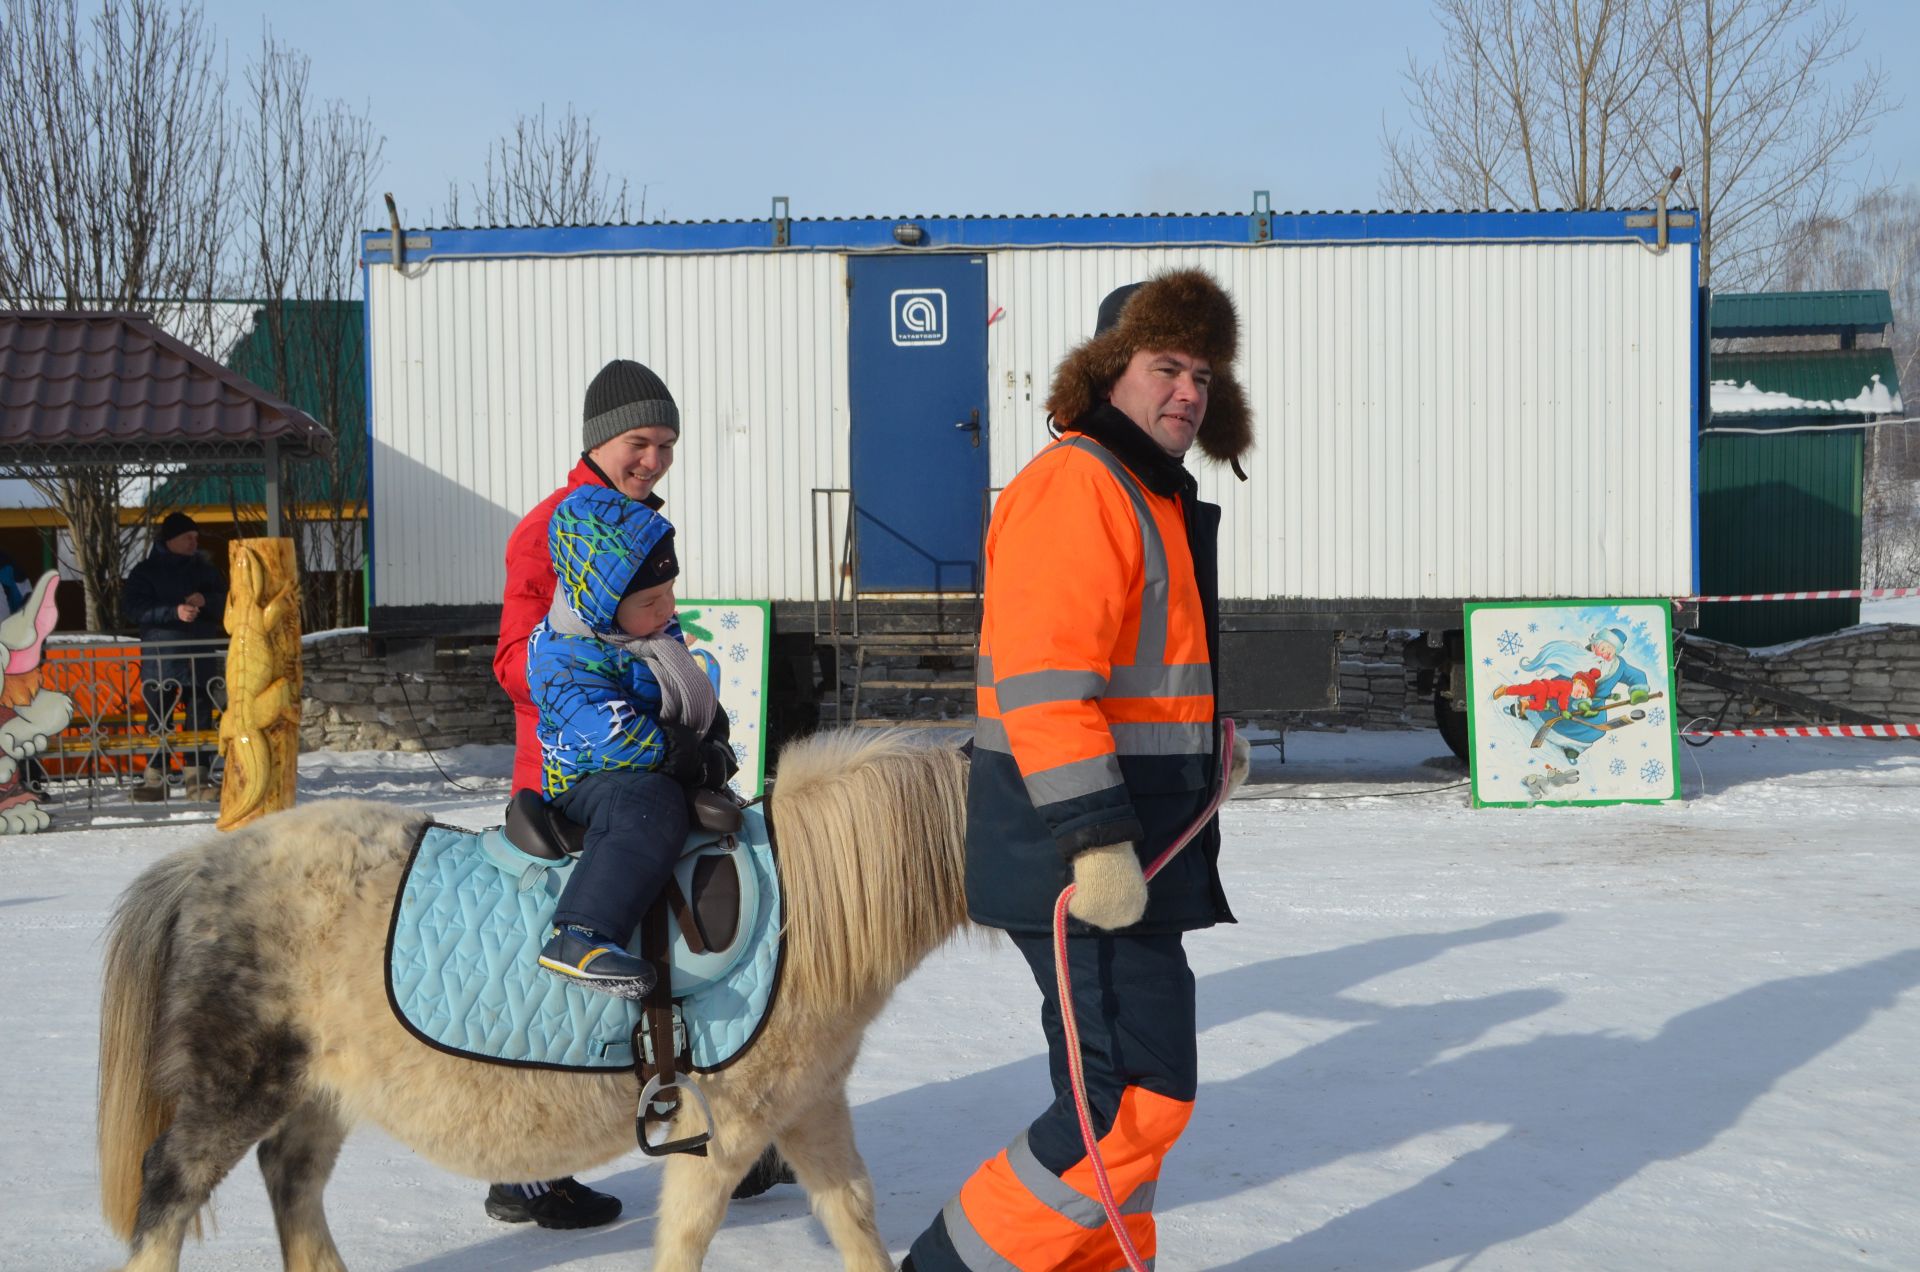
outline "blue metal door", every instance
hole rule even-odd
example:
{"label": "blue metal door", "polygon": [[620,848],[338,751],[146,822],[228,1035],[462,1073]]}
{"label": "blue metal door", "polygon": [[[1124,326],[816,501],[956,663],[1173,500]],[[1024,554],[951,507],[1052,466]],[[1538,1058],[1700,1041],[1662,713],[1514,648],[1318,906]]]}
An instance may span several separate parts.
{"label": "blue metal door", "polygon": [[984,257],[963,255],[891,255],[850,258],[850,344],[851,474],[859,559],[856,585],[862,591],[907,592],[974,591],[979,584],[983,497],[988,483],[986,372],[986,275]]}

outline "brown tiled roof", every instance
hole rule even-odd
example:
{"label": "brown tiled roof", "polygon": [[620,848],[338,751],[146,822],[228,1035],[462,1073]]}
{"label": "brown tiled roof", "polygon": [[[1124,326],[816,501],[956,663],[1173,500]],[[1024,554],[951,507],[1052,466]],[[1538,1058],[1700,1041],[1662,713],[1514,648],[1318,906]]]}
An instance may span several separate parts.
{"label": "brown tiled roof", "polygon": [[299,456],[330,452],[332,439],[320,422],[161,330],[144,315],[112,312],[0,311],[0,466],[101,460],[171,462],[244,459],[263,455],[266,442],[277,441],[282,455]]}

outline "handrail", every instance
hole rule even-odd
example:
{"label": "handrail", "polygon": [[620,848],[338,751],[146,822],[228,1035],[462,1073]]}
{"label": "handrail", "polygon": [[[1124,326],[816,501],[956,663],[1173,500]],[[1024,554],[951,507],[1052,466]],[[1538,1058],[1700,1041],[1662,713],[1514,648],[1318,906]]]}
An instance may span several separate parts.
{"label": "handrail", "polygon": [[[851,635],[857,637],[860,632],[858,587],[854,584],[858,571],[857,516],[851,504],[853,491],[846,487],[815,487],[810,490],[811,537],[810,542],[813,576],[813,634],[816,639],[826,633],[836,641],[841,633],[839,613],[844,588],[849,592]],[[825,511],[827,559],[832,562],[835,537],[833,498],[836,494],[847,496],[849,503],[844,538],[839,544],[837,578],[831,580],[831,588],[823,588],[820,571],[822,557],[821,514],[823,495]],[[828,600],[828,627],[823,634],[820,622],[820,606],[823,592]]]}
{"label": "handrail", "polygon": [[[170,795],[184,785],[188,767],[211,765],[218,748],[218,722],[226,703],[226,639],[147,641],[107,636],[55,637],[47,640],[39,669],[40,691],[66,695],[72,706],[67,727],[51,739],[46,750],[25,763],[31,789],[54,804],[50,811],[61,816],[82,808],[89,817],[107,810],[120,815],[132,811],[127,801],[148,766],[156,764]],[[210,821],[218,813],[217,803],[197,805]],[[163,708],[166,718],[156,721],[152,713]],[[197,695],[206,701],[197,710],[193,702]]]}

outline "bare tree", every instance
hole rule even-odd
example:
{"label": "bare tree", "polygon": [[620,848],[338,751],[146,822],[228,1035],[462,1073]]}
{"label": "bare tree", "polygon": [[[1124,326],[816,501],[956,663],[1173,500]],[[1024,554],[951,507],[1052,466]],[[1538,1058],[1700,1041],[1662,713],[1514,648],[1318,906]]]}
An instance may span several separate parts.
{"label": "bare tree", "polygon": [[[496,140],[486,157],[482,182],[468,186],[473,216],[483,223],[497,225],[545,226],[625,222],[632,218],[627,180],[615,183],[599,169],[600,139],[590,118],[578,115],[570,104],[563,118],[550,125],[544,104],[536,116],[520,115],[511,133]],[[459,184],[450,182],[446,218],[450,224],[461,225],[463,213]],[[643,186],[637,215],[646,216],[645,191]]]}
{"label": "bare tree", "polygon": [[1837,89],[1829,81],[1856,48],[1845,12],[1823,0],[1436,0],[1446,42],[1438,64],[1408,64],[1406,97],[1414,118],[1410,136],[1384,136],[1383,196],[1402,206],[1599,207],[1646,203],[1658,194],[1668,169],[1681,167],[1680,199],[1701,212],[1701,279],[1733,287],[1758,286],[1777,276],[1806,226],[1831,211],[1840,191],[1840,175],[1889,104],[1886,73],[1868,67]]}
{"label": "bare tree", "polygon": [[351,440],[364,434],[363,325],[356,314],[358,234],[368,212],[383,143],[367,117],[341,102],[312,100],[309,59],[264,31],[259,56],[246,71],[247,98],[239,129],[243,177],[237,202],[253,247],[244,272],[247,290],[263,302],[252,352],[257,362],[263,334],[265,365],[248,365],[248,373],[328,426],[337,440],[332,457],[294,463],[285,484],[285,512],[303,578],[303,620],[310,630],[353,623],[353,581],[365,554],[361,534],[366,482],[366,450]]}
{"label": "bare tree", "polygon": [[[1823,218],[1800,228],[1801,249],[1791,258],[1782,281],[1791,289],[1886,289],[1890,295],[1895,323],[1887,341],[1906,403],[1920,390],[1920,188],[1874,191],[1858,200],[1844,215]],[[1920,442],[1915,425],[1898,424],[1867,430],[1865,447],[1863,575],[1867,586],[1908,586],[1920,584]]]}
{"label": "bare tree", "polygon": [[1439,64],[1424,67],[1411,59],[1405,75],[1417,130],[1412,140],[1387,135],[1383,195],[1400,206],[1509,207],[1595,207],[1642,197],[1647,180],[1635,161],[1645,92],[1658,64],[1652,50],[1662,35],[1663,15],[1647,0],[1438,0],[1436,6],[1446,37]]}
{"label": "bare tree", "polygon": [[[90,18],[82,19],[77,0],[0,0],[0,296],[15,304],[68,309],[141,308],[147,299],[213,296],[221,251],[222,212],[229,169],[223,69],[197,6],[152,0],[103,0]],[[141,529],[122,530],[118,513],[152,477],[105,461],[89,468],[36,474],[30,480],[67,518],[76,563],[85,581],[88,626],[103,631],[117,624],[120,581]]]}

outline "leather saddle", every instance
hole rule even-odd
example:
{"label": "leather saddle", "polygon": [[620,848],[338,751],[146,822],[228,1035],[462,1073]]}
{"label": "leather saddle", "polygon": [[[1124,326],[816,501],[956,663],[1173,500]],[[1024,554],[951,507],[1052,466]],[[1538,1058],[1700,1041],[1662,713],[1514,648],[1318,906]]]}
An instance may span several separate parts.
{"label": "leather saddle", "polygon": [[[740,882],[735,861],[728,855],[700,856],[693,864],[690,889],[683,889],[677,879],[670,881],[661,900],[672,909],[690,949],[697,954],[729,947],[737,934],[740,916]],[[530,856],[557,861],[581,853],[587,827],[570,820],[532,790],[516,791],[509,804],[502,833],[512,845]],[[743,826],[742,810],[729,794],[708,790],[689,792],[690,835],[682,857],[694,854],[718,838],[738,834]]]}

